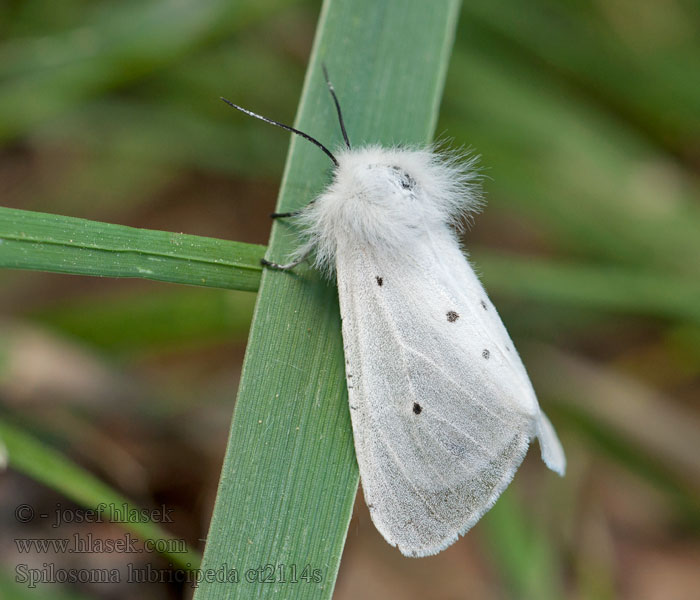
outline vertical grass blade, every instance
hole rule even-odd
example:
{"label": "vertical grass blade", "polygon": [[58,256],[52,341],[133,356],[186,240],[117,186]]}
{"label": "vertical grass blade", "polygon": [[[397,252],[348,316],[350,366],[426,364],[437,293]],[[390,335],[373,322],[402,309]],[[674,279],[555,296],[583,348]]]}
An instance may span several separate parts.
{"label": "vertical grass blade", "polygon": [[[302,266],[293,274],[267,271],[263,274],[223,470],[203,562],[205,572],[227,567],[237,569],[238,583],[203,582],[195,594],[196,600],[220,598],[329,598],[332,593],[355,496],[358,479],[345,387],[340,323],[335,286],[319,279],[318,274]],[[326,0],[322,11],[295,125],[332,148],[340,146],[341,136],[332,102],[323,79],[321,64],[325,62],[343,108],[349,136],[355,147],[365,143],[423,143],[429,141],[434,128],[459,5],[456,0],[440,0],[431,3],[363,0]],[[330,162],[319,149],[301,139],[293,137],[277,209],[284,212],[305,205],[328,183]],[[280,261],[295,247],[295,234],[285,222],[274,225],[267,258]]]}

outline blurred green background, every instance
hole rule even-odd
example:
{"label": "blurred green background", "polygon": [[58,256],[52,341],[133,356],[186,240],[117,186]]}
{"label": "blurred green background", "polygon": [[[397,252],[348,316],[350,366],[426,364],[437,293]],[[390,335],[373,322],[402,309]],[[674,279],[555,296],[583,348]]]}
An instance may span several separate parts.
{"label": "blurred green background", "polygon": [[[532,451],[508,492],[473,531],[441,555],[416,561],[403,558],[375,532],[362,499],[357,502],[336,589],[335,598],[451,598],[692,599],[700,588],[700,220],[698,167],[700,163],[700,13],[696,2],[677,0],[552,1],[474,0],[464,2],[437,131],[438,137],[471,147],[482,156],[488,204],[464,239],[474,263],[523,356],[543,405],[558,429],[569,458],[569,471],[562,481],[547,472]],[[0,4],[0,205],[264,245],[287,147],[286,134],[234,113],[217,99],[220,95],[283,122],[293,121],[321,2],[282,0],[234,2],[27,0]],[[142,507],[166,503],[177,511],[169,531],[201,550],[213,504],[255,295],[155,283],[0,270],[0,415],[67,455]],[[17,525],[11,510],[23,501],[47,508],[72,505],[64,496],[11,469],[0,475],[0,591],[23,598],[11,584],[18,561],[44,563],[46,555],[18,556],[15,536],[51,536],[51,530]],[[183,598],[191,592],[174,584],[39,588],[43,597],[115,598]],[[88,557],[52,556],[64,566],[123,567],[125,556],[94,553]],[[341,101],[349,81],[335,81]],[[110,538],[114,531],[80,529]]]}

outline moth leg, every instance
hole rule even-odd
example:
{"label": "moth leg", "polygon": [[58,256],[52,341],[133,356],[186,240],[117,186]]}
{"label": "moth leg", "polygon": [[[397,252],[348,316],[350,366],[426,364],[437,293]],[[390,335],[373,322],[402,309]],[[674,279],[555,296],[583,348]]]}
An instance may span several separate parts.
{"label": "moth leg", "polygon": [[[277,213],[279,212],[274,212],[270,214],[270,218],[275,219],[280,218],[284,218],[293,217],[298,215],[302,213],[305,207],[294,211],[287,212]],[[311,200],[307,206],[313,204],[316,200]]]}
{"label": "moth leg", "polygon": [[285,271],[290,270],[297,266],[303,262],[308,258],[311,253],[312,249],[308,249],[302,256],[295,260],[289,263],[285,264],[280,264],[266,260],[265,258],[261,259],[261,264],[264,266],[272,269]]}
{"label": "moth leg", "polygon": [[287,212],[281,213],[277,213],[275,212],[270,214],[270,218],[274,219],[281,218],[286,218],[296,216],[302,212],[298,210],[296,211]]}

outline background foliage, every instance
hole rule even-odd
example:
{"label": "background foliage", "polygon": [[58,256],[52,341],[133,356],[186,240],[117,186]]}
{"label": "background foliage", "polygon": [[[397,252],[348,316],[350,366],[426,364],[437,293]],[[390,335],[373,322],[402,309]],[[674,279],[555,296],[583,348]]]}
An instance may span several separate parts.
{"label": "background foliage", "polygon": [[[463,4],[437,132],[478,150],[486,167],[488,205],[464,239],[471,256],[523,355],[543,404],[559,429],[570,460],[569,474],[560,482],[544,470],[533,452],[509,491],[472,533],[438,557],[416,561],[402,560],[375,532],[361,499],[355,506],[335,597],[642,598],[692,597],[698,588],[700,465],[697,450],[700,384],[700,218],[697,169],[700,159],[700,91],[696,79],[700,27],[696,7],[691,1],[531,2],[472,0]],[[260,244],[266,243],[287,144],[283,134],[233,114],[216,100],[222,94],[280,120],[293,121],[320,3],[303,1],[103,2],[31,0],[0,5],[0,204],[9,207]],[[3,418],[66,456],[141,506],[166,504],[178,510],[170,532],[200,551],[210,518],[253,301],[252,293],[7,270],[0,272],[0,398]],[[11,583],[18,558],[13,538],[28,533],[13,520],[12,508],[22,502],[71,506],[69,498],[12,469],[2,474],[1,592],[18,593]],[[142,597],[182,597],[189,590],[167,584],[143,586]],[[128,592],[98,586],[79,590],[86,597],[118,597]],[[94,553],[91,565],[122,566],[122,556]],[[353,81],[335,82],[340,94]],[[61,594],[57,585],[43,591]]]}

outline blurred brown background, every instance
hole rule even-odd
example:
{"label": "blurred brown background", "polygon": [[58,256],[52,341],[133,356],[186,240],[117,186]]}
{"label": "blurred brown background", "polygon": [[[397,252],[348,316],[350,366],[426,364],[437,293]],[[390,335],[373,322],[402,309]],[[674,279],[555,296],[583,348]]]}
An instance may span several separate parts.
{"label": "blurred brown background", "polygon": [[[407,560],[379,537],[360,498],[356,505],[336,589],[336,598],[539,598],[668,600],[700,598],[700,283],[700,224],[698,168],[700,161],[700,13],[691,1],[529,2],[475,0],[463,7],[437,132],[482,154],[488,204],[465,239],[473,261],[523,356],[543,405],[560,433],[570,463],[563,481],[540,465],[537,449],[531,452],[507,493],[471,533],[437,557]],[[234,114],[217,100],[220,94],[286,123],[293,120],[320,5],[309,1],[224,2],[31,0],[0,3],[0,205],[122,224],[265,244],[287,145],[285,134]],[[168,505],[176,516],[168,531],[201,551],[213,505],[254,298],[252,294],[154,283],[5,270],[0,273],[0,416],[83,466],[140,506]],[[19,555],[15,537],[56,537],[48,523],[18,524],[12,510],[23,502],[47,511],[75,506],[61,494],[15,469],[0,474],[0,598],[183,598],[191,590],[179,584],[43,586],[32,590],[14,583],[17,562],[120,568],[127,559],[116,553]],[[80,524],[74,531],[107,539],[124,535],[114,526]]]}

